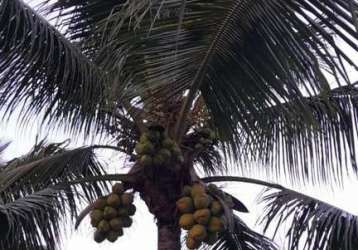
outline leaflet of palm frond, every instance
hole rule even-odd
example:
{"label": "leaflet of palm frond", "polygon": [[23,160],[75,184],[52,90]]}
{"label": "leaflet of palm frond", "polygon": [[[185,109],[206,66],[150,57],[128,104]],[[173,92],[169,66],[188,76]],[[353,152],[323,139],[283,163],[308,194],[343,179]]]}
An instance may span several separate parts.
{"label": "leaflet of palm frond", "polygon": [[[26,156],[11,161],[1,169],[0,174],[1,185],[0,192],[1,198],[6,202],[11,202],[20,197],[40,190],[49,186],[74,181],[78,179],[91,177],[101,175],[105,173],[103,168],[96,158],[92,147],[88,147],[69,150],[62,148],[62,144],[45,144],[43,140]],[[97,182],[90,185],[84,183],[80,183],[73,187],[68,187],[67,198],[74,203],[77,198],[84,198],[90,201],[103,194],[102,192],[107,190],[107,186],[102,182]]]}
{"label": "leaflet of palm frond", "polygon": [[231,233],[228,232],[220,233],[218,242],[213,246],[204,248],[204,249],[219,250],[238,250],[236,249],[245,250],[276,250],[278,249],[274,242],[273,243],[270,239],[251,230],[239,217],[235,216],[235,230]]}
{"label": "leaflet of palm frond", "polygon": [[92,125],[97,124],[105,115],[97,112],[97,108],[104,104],[104,85],[109,77],[83,55],[77,47],[69,42],[66,38],[43,18],[20,0],[3,0],[0,6],[0,49],[0,87],[1,91],[0,100],[0,105],[9,116],[15,107],[22,107],[22,122],[24,123],[35,114],[43,113],[45,122],[55,121],[67,124],[66,128],[71,128],[76,131],[83,129],[88,131]]}
{"label": "leaflet of palm frond", "polygon": [[308,250],[334,250],[332,249],[348,250],[357,249],[358,245],[358,217],[331,205],[308,196],[289,190],[284,190],[276,192],[268,192],[261,200],[266,204],[265,212],[261,221],[265,227],[265,232],[270,228],[274,228],[275,232],[288,223],[292,223],[292,227],[288,228],[286,246],[289,249],[302,249],[301,246]]}
{"label": "leaflet of palm frond", "polygon": [[313,97],[308,97],[304,101],[310,110],[313,122],[307,123],[304,114],[298,113],[293,114],[285,111],[296,105],[300,105],[298,100],[268,108],[261,112],[259,116],[251,115],[252,123],[261,130],[256,138],[245,138],[241,140],[242,154],[242,163],[239,167],[246,171],[258,168],[248,163],[254,162],[260,166],[265,166],[266,173],[274,177],[284,172],[289,173],[288,179],[295,182],[308,180],[320,183],[343,183],[343,176],[351,172],[358,173],[355,140],[357,133],[358,106],[357,105],[358,89],[356,84],[327,91]]}
{"label": "leaflet of palm frond", "polygon": [[53,188],[48,188],[16,199],[10,202],[0,205],[1,228],[0,241],[0,249],[7,249],[19,250],[26,249],[39,249],[54,250],[59,248],[58,241],[60,240],[62,228],[61,225],[61,220],[64,219],[66,214],[73,216],[74,211],[70,200],[65,199],[64,194],[61,189]]}
{"label": "leaflet of palm frond", "polygon": [[87,55],[92,57],[95,55],[97,48],[87,41],[90,40],[93,42],[97,40],[99,41],[102,39],[96,31],[98,23],[102,21],[112,14],[116,7],[123,3],[125,1],[109,0],[104,1],[96,0],[89,1],[69,0],[71,1],[63,0],[54,2],[48,1],[44,1],[38,8],[40,12],[46,15],[50,15],[55,12],[60,14],[53,18],[59,22],[58,28],[66,27],[66,35],[70,40],[79,42],[82,51]]}

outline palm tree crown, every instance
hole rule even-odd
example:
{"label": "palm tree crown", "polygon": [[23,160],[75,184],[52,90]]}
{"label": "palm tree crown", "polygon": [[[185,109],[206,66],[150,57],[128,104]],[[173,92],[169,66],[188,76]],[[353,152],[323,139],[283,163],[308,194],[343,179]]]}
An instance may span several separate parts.
{"label": "palm tree crown", "polygon": [[[358,240],[358,218],[331,205],[276,184],[242,177],[223,176],[232,168],[246,174],[259,170],[270,177],[283,176],[295,183],[321,183],[327,185],[342,184],[345,175],[358,173],[356,144],[358,111],[357,84],[347,71],[357,71],[358,31],[358,2],[354,0],[159,0],[85,0],[43,0],[33,9],[21,0],[1,0],[0,8],[0,106],[9,117],[14,109],[22,109],[20,120],[25,123],[35,116],[43,116],[43,123],[52,126],[62,125],[71,133],[104,134],[112,139],[112,146],[95,145],[76,149],[68,149],[61,144],[39,143],[28,156],[4,164],[0,171],[1,217],[0,246],[5,249],[39,249],[45,243],[45,249],[58,249],[60,221],[67,214],[78,223],[98,205],[94,200],[109,191],[105,181],[122,181],[125,190],[139,193],[157,219],[159,239],[158,249],[181,249],[176,202],[187,185],[213,187],[208,183],[227,181],[249,182],[271,188],[261,200],[267,205],[263,220],[266,229],[271,226],[278,228],[283,222],[292,220],[293,224],[288,233],[287,249],[299,249],[303,244],[306,249],[356,249]],[[239,217],[239,212],[248,212],[244,204],[227,193],[210,191],[210,195],[224,207],[225,229],[220,232],[211,249],[277,249],[276,245],[269,239],[249,229]],[[127,175],[107,175],[95,156],[95,150],[101,148],[119,151],[129,159]],[[156,158],[148,144],[165,155],[169,155],[169,161]],[[78,203],[83,199],[91,204],[79,215]],[[186,242],[189,248],[191,237],[190,232]]]}

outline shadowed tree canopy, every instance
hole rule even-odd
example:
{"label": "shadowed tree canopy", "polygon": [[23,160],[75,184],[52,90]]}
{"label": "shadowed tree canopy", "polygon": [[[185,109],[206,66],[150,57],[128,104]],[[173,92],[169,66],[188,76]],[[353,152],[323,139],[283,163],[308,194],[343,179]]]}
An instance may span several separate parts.
{"label": "shadowed tree canopy", "polygon": [[[66,215],[80,222],[91,209],[91,205],[79,215],[79,202],[84,199],[88,204],[106,193],[108,181],[122,181],[127,189],[139,193],[157,220],[159,238],[158,249],[180,249],[180,229],[177,222],[175,203],[186,184],[233,181],[254,183],[270,188],[261,201],[267,205],[262,221],[266,228],[279,228],[284,222],[293,224],[287,233],[287,249],[346,250],[357,249],[358,223],[357,217],[321,201],[273,183],[236,176],[225,176],[231,169],[247,176],[260,170],[272,179],[284,177],[294,183],[317,183],[329,186],[341,185],[345,176],[358,177],[357,154],[358,84],[350,72],[358,72],[358,2],[354,0],[133,0],[42,0],[33,8],[21,0],[0,0],[0,105],[5,117],[11,116],[14,110],[21,110],[19,121],[25,124],[33,118],[43,119],[43,124],[52,128],[63,127],[74,135],[84,131],[86,136],[103,135],[110,140],[111,146],[95,145],[71,150],[66,145],[39,143],[29,155],[3,164],[0,170],[0,246],[6,249],[37,249],[44,247],[49,250],[60,248],[60,226]],[[227,226],[213,246],[202,245],[204,249],[277,249],[271,240],[249,229],[240,218],[240,213],[248,212],[244,204],[236,198],[231,196],[233,205],[225,210]],[[152,130],[161,132],[176,145],[179,161],[170,169],[164,169],[155,163],[151,168],[145,167],[136,147]],[[117,151],[125,156],[128,173],[123,175],[107,175],[94,154],[98,148]],[[208,130],[213,133],[212,141],[204,141]]]}

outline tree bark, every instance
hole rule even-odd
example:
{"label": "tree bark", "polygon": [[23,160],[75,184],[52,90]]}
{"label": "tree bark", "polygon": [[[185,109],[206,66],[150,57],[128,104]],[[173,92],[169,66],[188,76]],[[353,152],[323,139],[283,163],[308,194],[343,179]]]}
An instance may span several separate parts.
{"label": "tree bark", "polygon": [[166,224],[162,224],[158,223],[158,250],[180,250],[181,248],[180,236],[181,232],[179,227],[178,226]]}

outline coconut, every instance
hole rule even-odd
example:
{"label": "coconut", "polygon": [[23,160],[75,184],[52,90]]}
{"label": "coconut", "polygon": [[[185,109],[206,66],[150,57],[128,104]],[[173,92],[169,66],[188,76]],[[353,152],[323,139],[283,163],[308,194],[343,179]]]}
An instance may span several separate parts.
{"label": "coconut", "polygon": [[187,237],[186,241],[186,245],[188,249],[192,250],[194,249],[198,249],[201,245],[201,241],[196,240],[190,237]]}
{"label": "coconut", "polygon": [[141,135],[139,141],[144,144],[145,143],[149,141],[149,139],[147,133],[145,133]]}
{"label": "coconut", "polygon": [[106,199],[105,197],[101,197],[97,199],[93,204],[94,209],[104,209],[104,208],[107,204]]}
{"label": "coconut", "polygon": [[186,186],[183,187],[182,194],[184,196],[190,196],[191,194],[192,187],[191,189],[191,187],[186,185]]}
{"label": "coconut", "polygon": [[204,240],[205,243],[209,245],[213,245],[217,242],[218,238],[218,234],[216,233],[208,232],[207,236]]}
{"label": "coconut", "polygon": [[191,191],[191,196],[194,197],[198,195],[206,194],[205,193],[205,187],[202,185],[198,183],[197,183],[193,185]]}
{"label": "coconut", "polygon": [[98,225],[97,228],[99,232],[106,233],[110,230],[110,225],[108,221],[106,220],[101,220]]}
{"label": "coconut", "polygon": [[121,202],[123,206],[128,206],[133,203],[134,198],[133,194],[129,193],[125,193],[121,195]]}
{"label": "coconut", "polygon": [[171,139],[169,138],[165,138],[162,142],[162,146],[167,149],[171,149],[175,146],[175,142]]}
{"label": "coconut", "polygon": [[162,156],[164,160],[164,162],[166,162],[170,161],[172,155],[170,151],[170,150],[163,148],[159,150],[158,153],[158,154]]}
{"label": "coconut", "polygon": [[150,130],[147,134],[148,139],[153,142],[159,141],[161,138],[161,133],[158,131],[154,130]]}
{"label": "coconut", "polygon": [[214,216],[209,220],[208,227],[208,231],[211,232],[222,232],[224,229],[224,223],[221,218]]}
{"label": "coconut", "polygon": [[123,225],[121,219],[117,217],[118,218],[114,218],[109,221],[110,226],[113,231],[118,231],[122,230]]}
{"label": "coconut", "polygon": [[211,197],[205,194],[203,194],[195,196],[193,200],[194,200],[194,205],[196,209],[201,209],[208,208],[210,204],[212,199],[211,198]]}
{"label": "coconut", "polygon": [[198,241],[202,241],[207,237],[207,233],[206,229],[203,225],[195,224],[190,230],[188,234],[188,237],[194,239]]}
{"label": "coconut", "polygon": [[116,184],[112,186],[112,192],[119,195],[123,193],[124,191],[124,185],[121,183],[116,183]]}
{"label": "coconut", "polygon": [[193,212],[194,208],[193,204],[193,200],[189,197],[183,197],[176,202],[176,206],[179,212],[183,214],[185,213],[189,213]]}
{"label": "coconut", "polygon": [[117,215],[117,210],[115,208],[108,206],[107,205],[104,209],[103,215],[105,219],[109,220],[115,218]]}
{"label": "coconut", "polygon": [[108,241],[112,242],[112,243],[116,241],[120,235],[118,231],[109,231],[106,238],[107,238]]}
{"label": "coconut", "polygon": [[207,225],[210,219],[211,214],[209,209],[202,209],[195,211],[195,212],[193,216],[195,220],[198,224],[205,225]]}
{"label": "coconut", "polygon": [[134,204],[130,204],[127,208],[127,211],[129,216],[133,216],[135,214],[136,210],[136,206]]}
{"label": "coconut", "polygon": [[135,152],[139,155],[145,154],[144,153],[144,143],[137,143],[134,150],[135,150]]}
{"label": "coconut", "polygon": [[219,201],[215,200],[213,201],[212,202],[210,208],[211,214],[214,215],[221,215],[223,211],[223,208]]}
{"label": "coconut", "polygon": [[149,155],[143,155],[142,157],[141,155],[140,162],[144,167],[148,167],[153,165],[153,158]]}
{"label": "coconut", "polygon": [[121,200],[119,196],[119,195],[113,193],[109,195],[107,199],[107,203],[108,205],[113,207],[117,207],[121,204]]}
{"label": "coconut", "polygon": [[185,159],[182,155],[180,155],[176,157],[177,162],[182,163],[180,164],[184,163]]}
{"label": "coconut", "polygon": [[179,222],[180,227],[186,230],[189,230],[194,226],[195,222],[193,214],[187,213],[188,214],[184,214],[180,217]]}
{"label": "coconut", "polygon": [[94,239],[97,243],[101,243],[102,242],[106,239],[106,235],[103,233],[97,230],[96,230],[94,234]]}
{"label": "coconut", "polygon": [[156,166],[160,166],[164,164],[165,162],[165,158],[160,154],[156,154],[153,158],[153,164]]}
{"label": "coconut", "polygon": [[180,146],[175,145],[171,150],[172,154],[177,158],[182,155],[182,152],[180,148],[178,147]]}
{"label": "coconut", "polygon": [[91,225],[95,227],[97,226],[99,222],[103,219],[103,211],[98,209],[94,209],[96,210],[92,210],[90,215],[91,221]]}
{"label": "coconut", "polygon": [[124,228],[127,228],[131,226],[133,222],[133,220],[128,216],[123,216],[125,217],[120,217],[120,219]]}
{"label": "coconut", "polygon": [[120,207],[117,211],[117,215],[120,216],[128,216],[129,214],[128,215],[128,211],[127,207]]}

